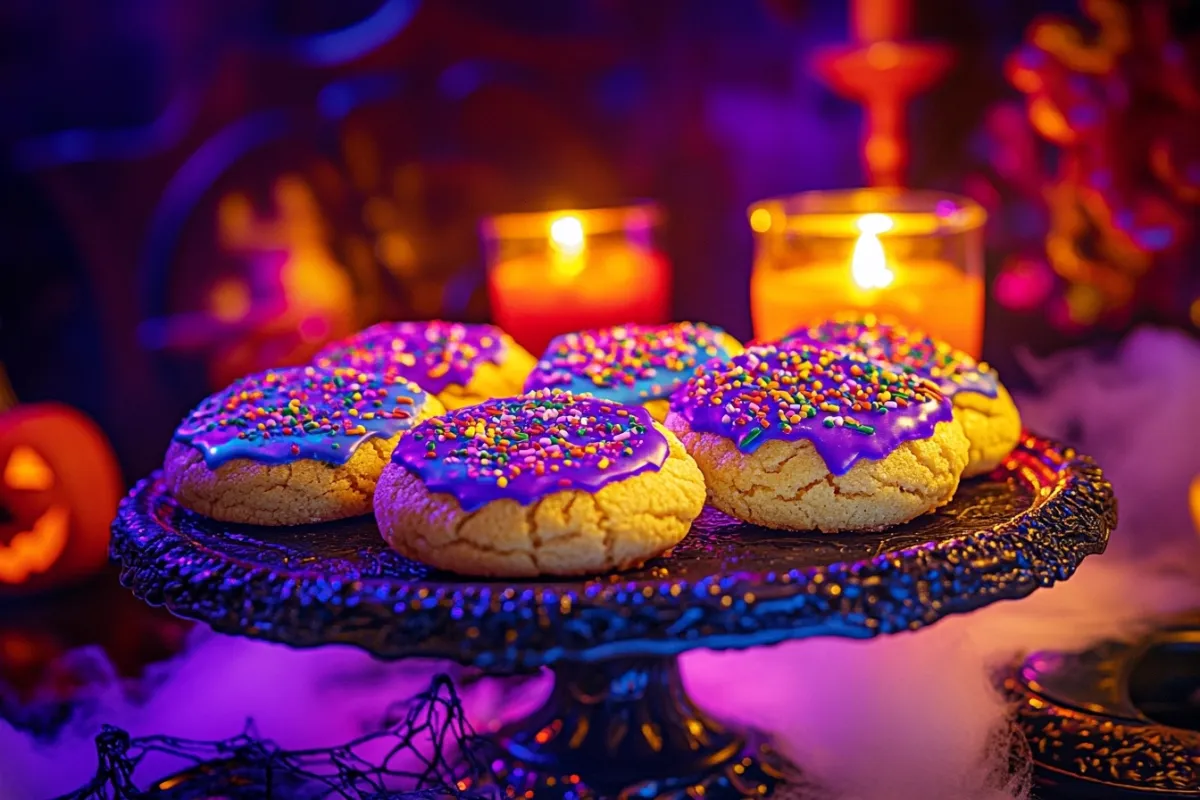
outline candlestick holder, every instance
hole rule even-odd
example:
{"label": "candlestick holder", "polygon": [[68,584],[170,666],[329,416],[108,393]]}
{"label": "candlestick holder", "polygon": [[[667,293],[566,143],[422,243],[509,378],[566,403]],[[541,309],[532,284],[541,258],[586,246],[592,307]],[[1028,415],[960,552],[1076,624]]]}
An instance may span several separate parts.
{"label": "candlestick holder", "polygon": [[670,266],[653,241],[662,215],[654,204],[645,203],[623,207],[505,214],[486,218],[482,228],[493,317],[495,322],[532,353],[541,353],[554,336],[566,332],[629,323],[663,323],[670,317]]}
{"label": "candlestick holder", "polygon": [[864,170],[869,183],[874,186],[898,186],[903,184],[909,158],[909,140],[905,122],[907,107],[915,97],[938,82],[954,63],[953,49],[942,44],[913,40],[910,35],[912,7],[910,0],[853,0],[850,4],[851,42],[844,44],[821,48],[813,58],[813,66],[818,77],[835,92],[860,103],[864,109],[861,151]]}
{"label": "candlestick holder", "polygon": [[755,234],[756,248],[751,291],[755,337],[761,340],[777,339],[802,325],[819,323],[842,311],[860,311],[892,316],[978,357],[982,348],[984,290],[983,267],[983,230],[987,215],[979,205],[966,198],[941,192],[885,189],[856,189],[808,192],[760,201],[749,207],[749,222]]}

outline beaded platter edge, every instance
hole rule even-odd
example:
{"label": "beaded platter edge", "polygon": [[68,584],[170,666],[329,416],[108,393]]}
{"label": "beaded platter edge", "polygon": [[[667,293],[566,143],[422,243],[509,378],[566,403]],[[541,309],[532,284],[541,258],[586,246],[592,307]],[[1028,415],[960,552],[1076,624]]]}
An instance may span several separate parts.
{"label": "beaded platter edge", "polygon": [[1000,472],[1000,480],[1030,483],[1036,495],[1032,507],[999,524],[854,560],[752,573],[717,569],[708,574],[626,580],[619,576],[575,582],[510,584],[441,577],[436,579],[328,574],[309,567],[290,569],[223,551],[189,533],[199,526],[221,527],[177,506],[155,473],[139,482],[121,504],[113,528],[110,556],[121,565],[121,582],[143,600],[219,630],[303,648],[337,643],[356,645],[381,658],[428,657],[448,659],[497,673],[529,670],[561,660],[593,661],[623,656],[672,656],[694,648],[737,649],[820,635],[865,638],[922,627],[950,614],[967,612],[1001,599],[1015,599],[1069,577],[1086,556],[1102,552],[1117,518],[1112,487],[1091,458],[1052,441],[1027,435]]}

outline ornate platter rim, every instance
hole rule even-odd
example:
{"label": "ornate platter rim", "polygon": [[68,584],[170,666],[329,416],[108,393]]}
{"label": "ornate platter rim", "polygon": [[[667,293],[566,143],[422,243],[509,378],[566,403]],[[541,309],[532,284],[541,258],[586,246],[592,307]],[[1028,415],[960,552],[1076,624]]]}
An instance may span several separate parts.
{"label": "ornate platter rim", "polygon": [[603,577],[586,583],[578,593],[555,587],[517,589],[490,582],[431,583],[382,578],[353,580],[311,572],[298,576],[218,554],[160,520],[153,510],[169,499],[157,472],[139,482],[121,504],[113,526],[111,557],[121,564],[121,582],[142,599],[217,630],[302,647],[339,643],[359,646],[382,658],[439,657],[497,672],[528,670],[562,660],[592,661],[624,656],[672,656],[694,648],[739,649],[820,635],[864,638],[922,627],[950,614],[967,612],[1001,599],[1015,599],[1070,576],[1085,556],[1102,552],[1117,519],[1113,490],[1092,458],[1050,440],[1027,435],[1001,471],[1040,489],[1032,507],[994,528],[878,554],[870,559],[756,575],[713,575],[697,580],[665,579],[653,585]]}

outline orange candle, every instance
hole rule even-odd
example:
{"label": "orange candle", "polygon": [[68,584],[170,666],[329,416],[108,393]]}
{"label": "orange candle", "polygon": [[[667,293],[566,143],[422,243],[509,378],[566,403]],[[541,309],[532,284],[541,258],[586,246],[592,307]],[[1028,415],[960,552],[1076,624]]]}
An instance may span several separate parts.
{"label": "orange candle", "polygon": [[756,235],[756,257],[751,289],[752,311],[756,339],[776,339],[800,326],[817,323],[849,309],[896,317],[979,358],[982,347],[984,292],[982,270],[982,227],[986,216],[980,207],[966,199],[938,193],[889,190],[858,190],[842,192],[816,192],[754,204],[749,218]]}
{"label": "orange candle", "polygon": [[631,322],[658,323],[669,320],[670,268],[665,258],[653,246],[650,233],[658,215],[652,206],[504,215],[487,219],[483,230],[488,259],[488,284],[494,321],[529,351],[539,355],[554,336],[567,332]]}

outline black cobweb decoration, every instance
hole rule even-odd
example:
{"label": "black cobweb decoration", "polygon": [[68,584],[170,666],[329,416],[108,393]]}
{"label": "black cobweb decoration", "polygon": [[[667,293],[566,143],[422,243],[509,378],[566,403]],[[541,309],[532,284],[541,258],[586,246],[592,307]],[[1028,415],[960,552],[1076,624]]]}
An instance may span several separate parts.
{"label": "black cobweb decoration", "polygon": [[[491,769],[480,756],[485,742],[467,721],[460,698],[449,676],[439,673],[424,692],[389,709],[385,728],[329,749],[284,750],[258,736],[251,721],[240,735],[220,741],[198,741],[158,735],[134,738],[122,729],[106,725],[96,739],[98,766],[95,776],[83,787],[63,797],[67,800],[135,800],[152,796],[161,800],[220,797],[232,800],[259,798],[378,800],[388,799],[499,798]],[[140,767],[152,768],[156,775],[171,774],[171,778],[153,778],[141,789],[135,775]]]}

